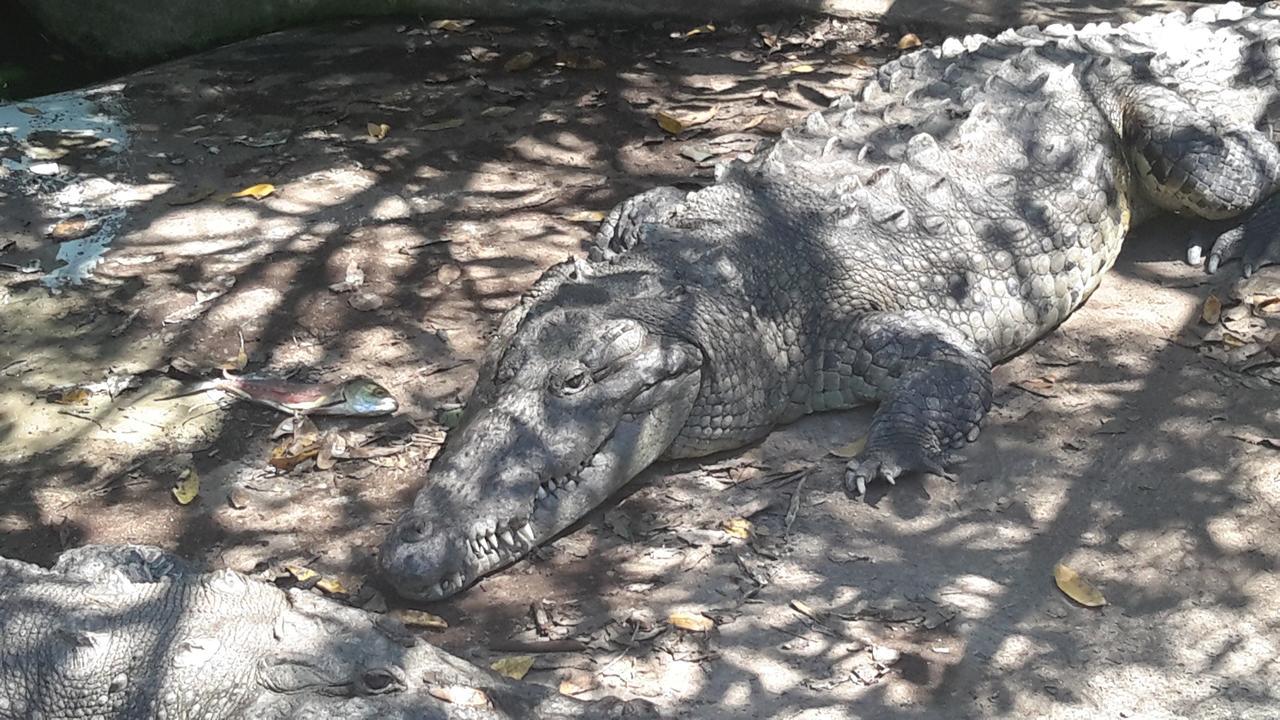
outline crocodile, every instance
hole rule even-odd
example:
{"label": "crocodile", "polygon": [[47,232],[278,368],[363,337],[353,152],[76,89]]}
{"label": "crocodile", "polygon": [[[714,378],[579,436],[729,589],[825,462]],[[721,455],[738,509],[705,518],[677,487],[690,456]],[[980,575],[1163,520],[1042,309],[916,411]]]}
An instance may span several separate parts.
{"label": "crocodile", "polygon": [[65,551],[51,570],[0,556],[0,720],[79,718],[87,720],[146,720],[154,717],[208,720],[305,718],[309,720],[495,720],[523,718],[653,717],[652,707],[642,701],[579,701],[535,685],[507,680],[421,641],[395,619],[345,605],[297,588],[284,589],[231,571],[197,572],[177,557],[154,547],[92,545]]}
{"label": "crocodile", "polygon": [[558,535],[656,460],[703,456],[744,446],[809,413],[877,403],[862,453],[849,462],[843,481],[852,494],[911,472],[945,473],[956,452],[975,439],[992,401],[991,367],[1029,347],[1083,305],[1115,261],[1128,230],[1160,213],[1179,213],[1204,225],[1186,247],[1187,260],[1213,271],[1238,256],[1246,274],[1280,258],[1277,241],[1280,114],[1280,4],[1251,8],[1233,4],[1151,16],[1129,24],[1052,25],[950,39],[882,65],[862,89],[809,116],[748,158],[718,167],[715,183],[693,191],[661,186],[625,200],[606,216],[587,256],[551,267],[503,318],[484,358],[473,394],[410,508],[394,524],[379,553],[382,571],[402,595],[427,601],[448,597]]}

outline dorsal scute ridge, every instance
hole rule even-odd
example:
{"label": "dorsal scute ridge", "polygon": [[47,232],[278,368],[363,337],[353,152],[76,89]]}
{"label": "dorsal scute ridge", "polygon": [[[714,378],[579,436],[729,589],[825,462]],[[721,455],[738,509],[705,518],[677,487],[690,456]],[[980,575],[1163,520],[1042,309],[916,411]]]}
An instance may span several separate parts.
{"label": "dorsal scute ridge", "polygon": [[[1280,69],[1280,42],[1268,45],[1262,40],[1278,33],[1274,16],[1280,16],[1280,4],[1254,9],[1228,4],[1189,18],[1175,13],[1145,18],[1122,25],[1092,22],[1077,29],[1063,24],[1005,30],[997,36],[973,35],[947,38],[939,45],[907,54],[878,68],[857,91],[834,100],[828,109],[809,115],[801,125],[745,162],[758,173],[784,172],[813,158],[860,173],[886,162],[910,158],[917,150],[907,146],[912,136],[926,130],[938,145],[950,147],[965,142],[983,142],[983,147],[1000,148],[1064,99],[1068,104],[1082,102],[1082,93],[1092,94],[1132,78],[1153,78],[1172,87],[1195,82],[1198,63],[1211,62],[1192,51],[1222,35],[1221,49],[1231,53],[1243,50],[1241,36],[1253,34],[1260,38],[1248,48],[1260,69],[1257,76],[1265,79],[1269,62]],[[732,176],[738,163],[730,163],[721,176]],[[981,136],[996,133],[989,142]]]}

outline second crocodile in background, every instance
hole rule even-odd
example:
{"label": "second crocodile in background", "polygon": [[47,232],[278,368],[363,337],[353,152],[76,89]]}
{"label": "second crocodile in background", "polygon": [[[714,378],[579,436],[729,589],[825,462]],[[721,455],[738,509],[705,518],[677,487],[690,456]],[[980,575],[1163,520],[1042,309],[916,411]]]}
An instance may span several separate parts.
{"label": "second crocodile in background", "polygon": [[571,261],[550,269],[503,319],[462,420],[435,461],[413,507],[395,524],[381,552],[381,568],[404,596],[442,599],[516,560],[590,511],[647,466],[660,459],[696,457],[745,445],[808,413],[878,402],[863,454],[849,464],[846,482],[851,491],[913,471],[944,472],[948,453],[974,440],[992,401],[991,366],[1027,348],[1083,304],[1114,262],[1129,228],[1162,210],[1213,220],[1242,219],[1209,248],[1208,269],[1240,253],[1247,271],[1277,259],[1280,92],[1280,6],[1227,6],[1156,16],[1122,26],[1050,27],[955,39],[884,65],[862,92],[812,116],[751,159],[722,168],[716,184],[692,193],[662,187],[627,200],[605,219],[589,261]]}

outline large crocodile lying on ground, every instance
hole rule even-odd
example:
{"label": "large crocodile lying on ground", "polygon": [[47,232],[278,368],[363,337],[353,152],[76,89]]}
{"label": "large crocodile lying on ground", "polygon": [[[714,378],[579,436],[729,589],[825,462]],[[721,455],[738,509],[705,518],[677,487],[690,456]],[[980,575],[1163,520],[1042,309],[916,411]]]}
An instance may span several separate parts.
{"label": "large crocodile lying on ground", "polygon": [[638,717],[652,715],[644,703],[579,702],[538,686],[507,681],[420,641],[396,621],[294,589],[286,591],[229,571],[207,574],[192,572],[178,558],[148,546],[90,546],[65,552],[52,570],[0,557],[0,720],[79,718],[90,720],[145,720],[155,718],[222,719],[408,720]]}
{"label": "large crocodile lying on ground", "polygon": [[413,507],[397,522],[382,550],[381,567],[405,596],[437,600],[514,561],[576,521],[652,462],[738,448],[807,413],[878,401],[864,453],[850,464],[845,483],[853,490],[912,471],[944,472],[948,453],[974,440],[991,402],[991,365],[1024,350],[1081,306],[1113,264],[1129,227],[1163,210],[1213,220],[1244,218],[1206,248],[1197,242],[1187,253],[1193,263],[1208,251],[1208,270],[1242,252],[1246,272],[1280,256],[1273,234],[1280,207],[1274,198],[1280,166],[1275,140],[1280,118],[1280,6],[1246,9],[1232,3],[1187,17],[1177,12],[1121,26],[1023,28],[991,38],[970,35],[884,65],[862,92],[813,115],[750,160],[724,167],[715,185],[691,193],[663,187],[627,200],[607,217],[588,261],[572,261],[550,269],[502,322],[463,418],[435,463]]}

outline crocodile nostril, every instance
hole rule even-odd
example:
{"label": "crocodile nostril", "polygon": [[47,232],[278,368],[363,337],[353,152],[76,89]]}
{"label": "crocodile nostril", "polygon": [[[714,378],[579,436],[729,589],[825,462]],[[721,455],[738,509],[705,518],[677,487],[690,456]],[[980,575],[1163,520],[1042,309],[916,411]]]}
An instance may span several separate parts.
{"label": "crocodile nostril", "polygon": [[426,523],[424,518],[418,517],[407,519],[400,529],[400,537],[403,542],[416,542],[422,539],[426,534]]}

